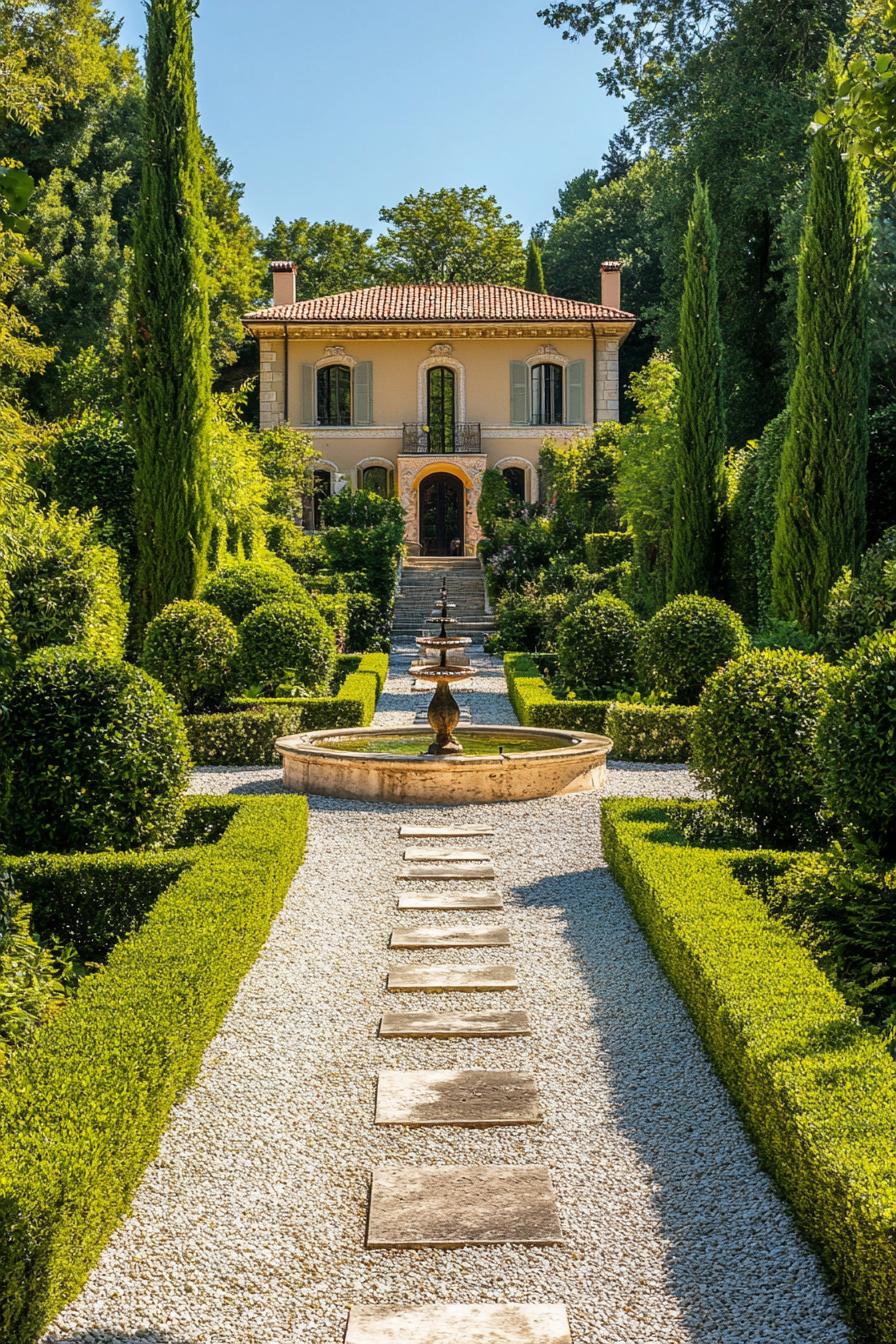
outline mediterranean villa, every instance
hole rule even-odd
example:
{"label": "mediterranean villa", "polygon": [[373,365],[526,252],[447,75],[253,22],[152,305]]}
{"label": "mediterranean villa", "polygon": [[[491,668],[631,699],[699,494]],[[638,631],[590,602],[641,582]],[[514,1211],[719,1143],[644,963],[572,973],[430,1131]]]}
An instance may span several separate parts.
{"label": "mediterranean villa", "polygon": [[273,304],[243,318],[260,347],[260,426],[265,429],[283,423],[308,431],[316,447],[315,498],[305,525],[317,526],[320,497],[350,485],[398,496],[406,511],[408,549],[411,554],[473,556],[479,539],[477,505],[483,472],[490,467],[503,472],[511,489],[530,502],[538,499],[537,455],[545,434],[579,433],[595,422],[619,417],[618,350],[636,320],[622,308],[620,263],[602,263],[600,304],[561,298],[498,284],[385,285],[296,302],[294,263],[273,262]]}

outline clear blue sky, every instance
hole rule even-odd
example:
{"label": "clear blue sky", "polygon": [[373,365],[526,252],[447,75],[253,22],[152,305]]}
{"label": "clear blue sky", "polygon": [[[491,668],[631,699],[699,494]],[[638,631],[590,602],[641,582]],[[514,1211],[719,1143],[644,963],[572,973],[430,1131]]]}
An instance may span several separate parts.
{"label": "clear blue sky", "polygon": [[[591,42],[568,43],[535,16],[541,0],[247,0],[202,0],[194,31],[201,121],[246,187],[244,205],[258,226],[266,230],[275,216],[339,219],[378,231],[378,210],[421,188],[484,184],[525,228],[550,215],[560,185],[586,167],[597,166],[610,136],[624,121],[621,105],[601,92],[595,74],[601,54]],[[108,0],[107,7],[124,19],[124,40],[142,48],[145,21],[142,0]]]}

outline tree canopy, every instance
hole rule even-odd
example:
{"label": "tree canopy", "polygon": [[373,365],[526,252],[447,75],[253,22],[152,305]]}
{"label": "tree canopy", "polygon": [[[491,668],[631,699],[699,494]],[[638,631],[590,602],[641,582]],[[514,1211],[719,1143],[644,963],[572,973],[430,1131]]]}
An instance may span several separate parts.
{"label": "tree canopy", "polygon": [[407,196],[395,206],[381,209],[379,219],[387,226],[377,243],[376,250],[382,274],[399,283],[454,283],[487,282],[522,284],[525,272],[525,255],[519,223],[503,212],[496,199],[483,187],[444,188]]}

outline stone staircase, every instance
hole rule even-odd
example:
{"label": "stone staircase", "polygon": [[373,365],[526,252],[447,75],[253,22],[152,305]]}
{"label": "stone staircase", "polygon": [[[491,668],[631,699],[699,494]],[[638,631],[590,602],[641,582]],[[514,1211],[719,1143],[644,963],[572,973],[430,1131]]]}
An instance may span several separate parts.
{"label": "stone staircase", "polygon": [[484,578],[479,560],[474,558],[430,557],[409,557],[404,563],[399,594],[396,599],[392,630],[393,642],[406,643],[424,632],[434,633],[434,627],[426,624],[432,615],[443,579],[447,577],[449,601],[456,604],[450,615],[458,622],[451,632],[469,637],[477,644],[494,629],[493,619],[486,613]]}

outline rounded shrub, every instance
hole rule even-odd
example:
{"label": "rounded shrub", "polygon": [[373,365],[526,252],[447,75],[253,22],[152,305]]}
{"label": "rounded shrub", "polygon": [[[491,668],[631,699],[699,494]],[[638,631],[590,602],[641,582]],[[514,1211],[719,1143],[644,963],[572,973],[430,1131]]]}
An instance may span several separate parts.
{"label": "rounded shrub", "polygon": [[310,602],[277,601],[264,604],[251,613],[242,623],[239,630],[240,647],[239,664],[243,685],[270,694],[285,682],[300,687],[313,694],[326,691],[335,666],[336,643],[333,631]]}
{"label": "rounded shrub", "polygon": [[821,806],[821,767],[815,748],[816,727],[829,698],[830,668],[821,658],[791,650],[754,650],[726,664],[709,678],[699,703],[691,735],[693,769],[701,786],[711,790],[739,817],[754,824],[762,842],[799,843],[816,837]]}
{"label": "rounded shrub", "polygon": [[4,602],[9,641],[18,656],[24,657],[40,648],[57,645],[71,645],[94,655],[116,657],[122,654],[128,610],[121,594],[118,562],[114,550],[95,541],[89,524],[73,514],[64,514],[52,509],[18,550],[6,576]]}
{"label": "rounded shrub", "polygon": [[157,679],[185,710],[192,711],[216,708],[221,704],[232,684],[238,645],[237,629],[225,614],[216,607],[201,601],[177,601],[164,608],[149,624],[145,637],[142,662],[145,670]]}
{"label": "rounded shrub", "polygon": [[275,601],[300,601],[305,592],[295,575],[285,565],[246,561],[224,566],[211,575],[204,585],[200,594],[202,600],[216,607],[226,615],[234,625],[240,625],[250,613],[263,604]]}
{"label": "rounded shrub", "polygon": [[639,673],[646,690],[667,694],[674,703],[685,705],[695,704],[709,676],[724,664],[748,651],[750,640],[745,626],[739,615],[723,603],[710,597],[693,594],[676,597],[649,619],[642,628],[638,656]]}
{"label": "rounded shrub", "polygon": [[848,655],[834,677],[830,701],[819,724],[818,746],[824,774],[824,798],[834,814],[855,837],[874,846],[884,858],[896,858],[896,630],[887,630],[866,639]]}
{"label": "rounded shrub", "polygon": [[190,758],[184,726],[175,703],[155,680],[129,664],[60,647],[37,651],[16,668],[4,685],[0,739],[0,767],[3,777],[2,821],[5,841],[13,851],[94,851],[154,846],[172,841],[180,821]]}
{"label": "rounded shrub", "polygon": [[558,673],[569,688],[586,697],[602,698],[631,683],[634,679],[639,626],[639,621],[633,610],[622,600],[606,593],[600,593],[583,603],[561,621],[557,631]]}

